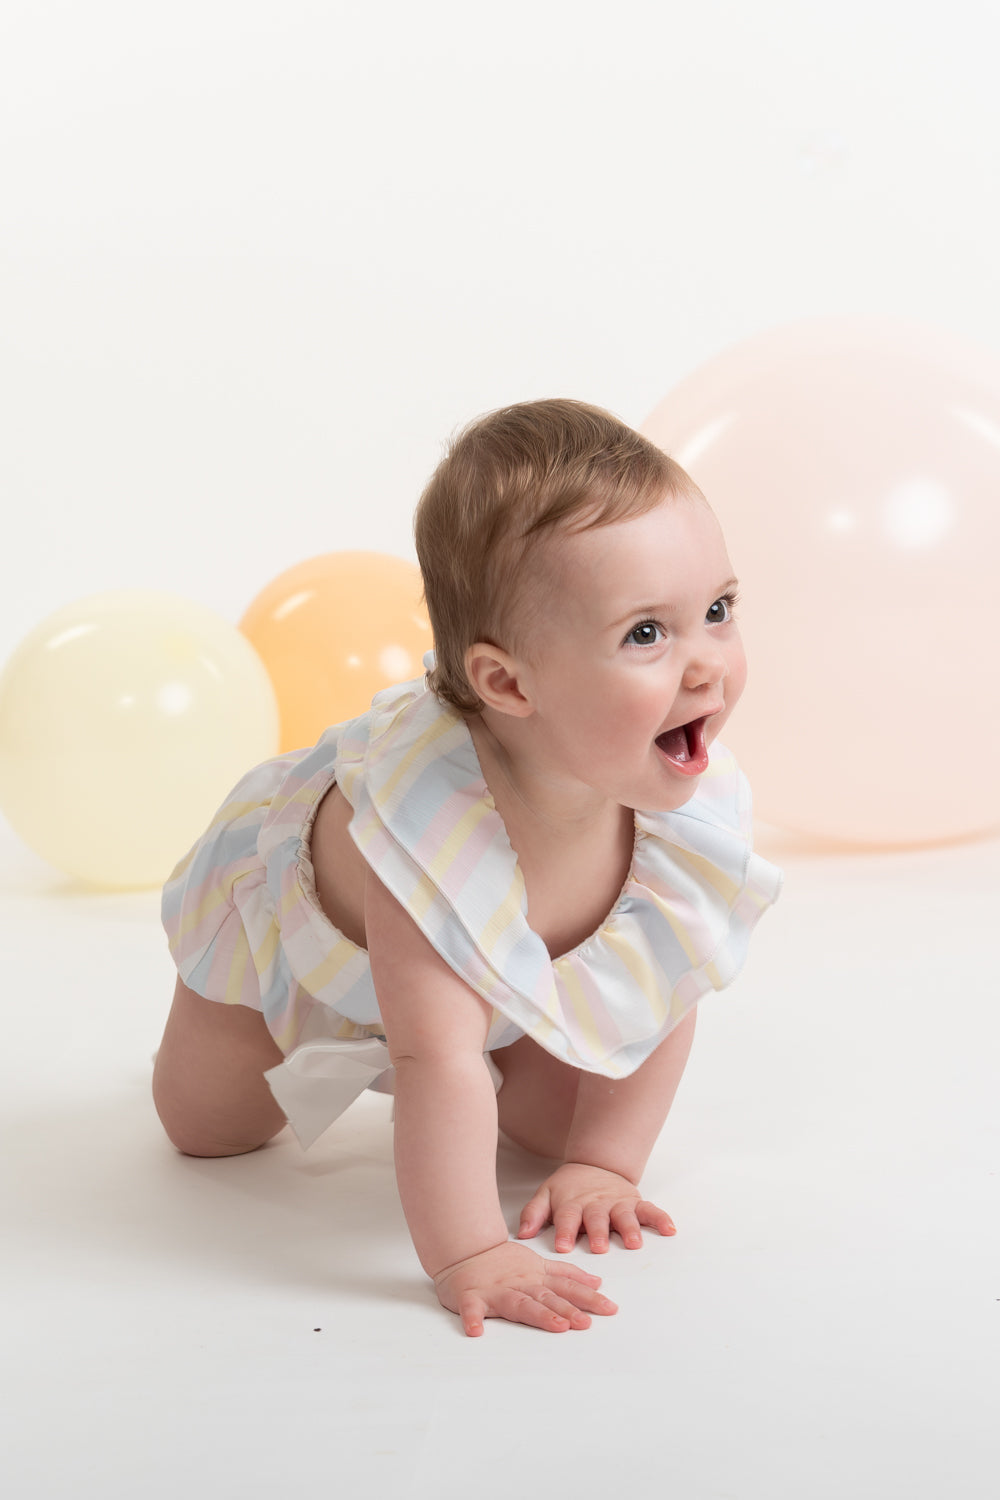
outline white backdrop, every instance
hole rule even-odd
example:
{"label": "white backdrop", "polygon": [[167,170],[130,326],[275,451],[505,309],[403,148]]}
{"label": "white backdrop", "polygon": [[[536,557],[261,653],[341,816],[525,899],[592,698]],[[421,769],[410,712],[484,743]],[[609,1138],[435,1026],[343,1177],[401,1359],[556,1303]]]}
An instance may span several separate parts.
{"label": "white backdrop", "polygon": [[[995,0],[462,0],[0,0],[0,661],[46,613],[84,594],[125,585],[169,589],[237,619],[256,592],[286,566],[327,549],[366,547],[411,557],[411,507],[449,432],[482,409],[557,393],[599,402],[637,425],[690,370],[743,337],[804,316],[875,312],[931,321],[1000,353],[997,263],[1000,11]],[[29,853],[0,819],[0,948],[6,961],[0,1106],[10,1262],[0,1294],[10,1418],[4,1457],[12,1494],[172,1500],[203,1481],[219,1497],[326,1493],[331,1484],[438,1499],[509,1496],[514,1472],[547,1496],[635,1490],[750,1500],[992,1499],[996,1486],[997,1008],[989,979],[999,843],[835,859],[790,851],[787,888],[733,997],[706,1003],[691,1067],[647,1174],[648,1192],[677,1218],[678,1237],[591,1261],[623,1311],[584,1335],[546,1341],[496,1323],[482,1341],[463,1341],[420,1278],[394,1194],[387,1100],[364,1099],[307,1159],[290,1139],[232,1162],[185,1161],[169,1150],[149,1103],[150,1064],[174,981],[152,891],[111,894],[74,885]],[[511,1224],[533,1164],[503,1151],[500,1165]],[[969,599],[969,644],[992,652],[992,594]],[[975,745],[962,742],[941,776],[976,775]]]}
{"label": "white backdrop", "polygon": [[450,430],[482,410],[507,401],[561,393],[605,404],[636,425],[683,374],[740,337],[785,320],[824,313],[881,312],[928,319],[1000,349],[996,280],[999,102],[994,66],[1000,25],[988,0],[844,0],[820,9],[791,0],[621,0],[507,0],[502,6],[445,0],[360,6],[314,0],[87,0],[5,0],[0,11],[0,379],[4,432],[0,453],[0,659],[49,610],[88,593],[118,586],[163,587],[213,606],[233,621],[265,582],[303,556],[361,546],[411,556],[411,507]]}

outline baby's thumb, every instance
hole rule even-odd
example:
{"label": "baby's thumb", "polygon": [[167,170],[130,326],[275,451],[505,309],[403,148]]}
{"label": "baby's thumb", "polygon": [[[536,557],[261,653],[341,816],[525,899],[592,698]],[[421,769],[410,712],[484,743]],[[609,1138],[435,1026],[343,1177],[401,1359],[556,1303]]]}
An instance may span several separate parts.
{"label": "baby's thumb", "polygon": [[541,1188],[523,1209],[520,1216],[518,1239],[533,1238],[548,1221],[550,1214],[549,1192],[547,1188]]}

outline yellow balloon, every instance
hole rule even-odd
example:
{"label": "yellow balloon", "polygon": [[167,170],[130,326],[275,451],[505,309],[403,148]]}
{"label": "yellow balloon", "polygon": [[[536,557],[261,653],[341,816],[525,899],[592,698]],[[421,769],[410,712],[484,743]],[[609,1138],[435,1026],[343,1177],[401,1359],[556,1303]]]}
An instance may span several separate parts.
{"label": "yellow balloon", "polygon": [[432,647],[431,629],[422,600],[421,575],[416,565],[396,557],[369,552],[342,552],[316,556],[288,569],[268,584],[249,606],[240,625],[268,668],[278,698],[281,720],[281,750],[286,751],[312,745],[328,726],[366,712],[376,692],[422,674],[424,653]]}
{"label": "yellow balloon", "polygon": [[235,627],[202,606],[166,593],[125,590],[85,598],[50,615],[17,648],[0,676],[0,805],[17,833],[45,860],[83,881],[107,887],[142,887],[160,885],[200,833],[235,781],[252,765],[277,753],[278,710],[267,672],[248,641]]}

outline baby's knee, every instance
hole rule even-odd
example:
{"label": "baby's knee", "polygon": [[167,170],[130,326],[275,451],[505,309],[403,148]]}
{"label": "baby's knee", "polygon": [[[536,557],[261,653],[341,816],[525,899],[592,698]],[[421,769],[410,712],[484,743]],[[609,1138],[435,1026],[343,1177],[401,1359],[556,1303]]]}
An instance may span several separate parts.
{"label": "baby's knee", "polygon": [[190,1099],[184,1097],[184,1091],[175,1089],[168,1075],[158,1067],[154,1070],[153,1091],[154,1106],[169,1142],[183,1155],[204,1158],[223,1157],[250,1153],[265,1144],[283,1125],[284,1119],[277,1121],[272,1118],[263,1129],[259,1127],[251,1132],[236,1132],[220,1128],[222,1122],[213,1116],[216,1112],[212,1110],[205,1111],[192,1106]]}
{"label": "baby's knee", "polygon": [[178,981],[174,999],[154,1068],[152,1098],[169,1140],[183,1154],[198,1157],[216,1157],[246,1154],[258,1149],[280,1131],[286,1122],[263,1074],[282,1058],[259,1012],[204,999]]}
{"label": "baby's knee", "polygon": [[528,1037],[522,1037],[519,1041],[493,1055],[503,1075],[503,1083],[498,1095],[498,1114],[500,1130],[518,1145],[547,1158],[561,1159],[573,1117],[579,1081],[578,1071],[548,1054]]}
{"label": "baby's knee", "polygon": [[168,1138],[180,1154],[196,1158],[218,1158],[248,1154],[267,1144],[271,1136],[250,1142],[222,1141],[203,1132],[196,1131],[185,1125],[169,1125],[160,1118]]}
{"label": "baby's knee", "polygon": [[152,1091],[154,1106],[168,1139],[180,1153],[193,1157],[210,1158],[247,1154],[262,1147],[284,1127],[286,1120],[260,1072],[243,1080],[240,1087],[231,1076],[207,1080],[199,1075],[198,1070],[178,1066],[183,1061],[164,1046],[155,1060]]}

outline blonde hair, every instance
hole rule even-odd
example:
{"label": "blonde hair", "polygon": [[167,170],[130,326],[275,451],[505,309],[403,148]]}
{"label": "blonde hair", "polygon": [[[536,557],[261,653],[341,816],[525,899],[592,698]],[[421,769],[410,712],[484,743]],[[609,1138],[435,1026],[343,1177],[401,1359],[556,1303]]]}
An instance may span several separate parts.
{"label": "blonde hair", "polygon": [[456,436],[423,493],[415,514],[415,540],[435,642],[436,664],[427,681],[438,697],[466,713],[482,706],[465,673],[466,651],[478,641],[511,650],[533,552],[555,529],[588,530],[643,514],[671,494],[701,496],[688,475],[656,446],[604,410],[575,401],[556,399],[512,405],[477,419]]}

